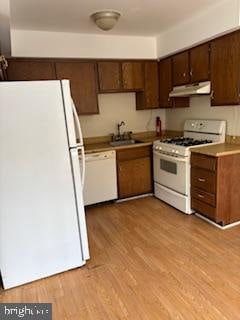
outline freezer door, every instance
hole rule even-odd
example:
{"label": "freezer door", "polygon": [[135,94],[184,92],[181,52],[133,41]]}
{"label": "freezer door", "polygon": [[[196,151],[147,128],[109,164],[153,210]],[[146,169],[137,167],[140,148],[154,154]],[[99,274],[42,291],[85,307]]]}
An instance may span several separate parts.
{"label": "freezer door", "polygon": [[79,146],[83,146],[83,138],[80,123],[78,116],[77,111],[71,96],[70,85],[69,80],[62,80],[61,82],[62,88],[63,100],[65,109],[66,119],[66,123],[68,132],[69,146],[70,148],[74,148]]}
{"label": "freezer door", "polygon": [[79,157],[78,152],[81,151],[82,155],[84,154],[84,150],[83,147],[78,147],[80,148],[70,149],[70,151],[72,164],[74,180],[75,190],[75,194],[77,206],[78,219],[79,231],[81,239],[82,251],[83,259],[86,260],[90,258],[89,253],[88,240],[87,235],[86,220],[84,207],[83,198],[83,190],[82,186],[80,170]]}
{"label": "freezer door", "polygon": [[62,97],[61,85],[60,81],[37,81],[35,82],[16,82],[0,83],[0,144],[1,148],[0,159],[0,267],[4,288],[9,288],[83,265],[85,261],[82,255],[82,246],[79,232],[78,211],[82,199],[78,200],[78,209],[76,204],[75,189],[75,183],[73,178],[72,161],[70,156]]}

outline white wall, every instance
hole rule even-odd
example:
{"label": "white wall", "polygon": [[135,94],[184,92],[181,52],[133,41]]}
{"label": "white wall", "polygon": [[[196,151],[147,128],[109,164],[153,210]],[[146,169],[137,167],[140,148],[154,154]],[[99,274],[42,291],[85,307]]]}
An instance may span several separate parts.
{"label": "white wall", "polygon": [[200,97],[194,97],[190,98],[190,108],[177,109],[167,110],[166,113],[166,128],[169,130],[183,130],[184,121],[187,119],[210,119],[227,120],[227,134],[235,136],[240,136],[240,107],[238,106],[210,107],[210,96],[202,96]]}
{"label": "white wall", "polygon": [[164,130],[165,126],[165,110],[146,110],[136,111],[136,106],[135,93],[116,93],[112,94],[101,94],[98,96],[99,100],[100,115],[80,116],[80,120],[83,132],[84,137],[105,136],[111,133],[116,133],[117,127],[117,123],[123,120],[126,124],[121,130],[128,131],[139,132],[155,130],[155,120],[156,116],[160,116],[162,121],[162,126]]}
{"label": "white wall", "polygon": [[151,58],[156,58],[156,39],[153,37],[146,37],[106,35],[96,35],[73,33],[39,31],[19,30],[11,30],[12,56],[39,57],[65,57],[88,58]]}
{"label": "white wall", "polygon": [[171,29],[159,34],[157,38],[157,56],[162,57],[192,46],[232,30],[239,28],[240,24],[240,0],[221,0],[218,5],[210,8],[204,12],[187,20]]}
{"label": "white wall", "polygon": [[3,54],[10,55],[11,51],[10,46],[10,16],[9,18],[10,13],[9,0],[0,0],[0,47]]}

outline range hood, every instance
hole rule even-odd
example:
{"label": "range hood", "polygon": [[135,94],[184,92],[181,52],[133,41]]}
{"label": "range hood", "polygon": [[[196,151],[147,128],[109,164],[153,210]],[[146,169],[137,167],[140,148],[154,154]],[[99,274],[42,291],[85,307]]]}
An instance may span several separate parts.
{"label": "range hood", "polygon": [[172,91],[170,92],[169,97],[186,97],[194,95],[209,94],[210,94],[211,89],[211,85],[210,81],[205,81],[207,82],[202,82],[195,84],[191,84],[182,86],[178,86],[174,87]]}

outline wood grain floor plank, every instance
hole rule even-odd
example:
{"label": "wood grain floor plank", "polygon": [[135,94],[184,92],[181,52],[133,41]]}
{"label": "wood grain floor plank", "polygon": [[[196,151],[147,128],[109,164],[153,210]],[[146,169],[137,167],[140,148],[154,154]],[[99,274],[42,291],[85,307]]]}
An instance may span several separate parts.
{"label": "wood grain floor plank", "polygon": [[122,203],[97,206],[87,209],[87,220],[91,257],[86,266],[7,291],[0,290],[0,302],[53,302],[54,319],[79,320],[199,320],[240,320],[240,227],[222,231],[203,221],[194,216],[188,216],[183,214],[154,198],[150,197]]}

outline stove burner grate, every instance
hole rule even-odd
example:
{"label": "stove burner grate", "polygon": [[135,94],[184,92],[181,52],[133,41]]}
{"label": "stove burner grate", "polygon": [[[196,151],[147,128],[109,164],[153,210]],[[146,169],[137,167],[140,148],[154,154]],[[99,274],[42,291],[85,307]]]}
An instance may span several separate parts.
{"label": "stove burner grate", "polygon": [[192,138],[181,137],[178,137],[170,139],[165,139],[160,142],[170,144],[177,145],[187,147],[199,145],[211,143],[214,141],[205,139],[201,140],[196,140]]}

